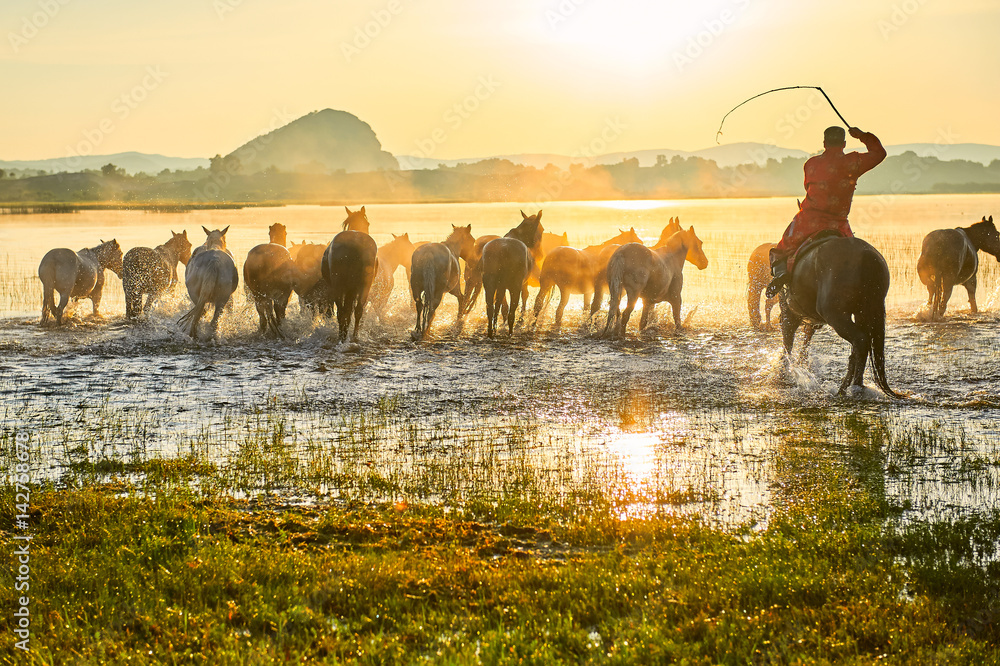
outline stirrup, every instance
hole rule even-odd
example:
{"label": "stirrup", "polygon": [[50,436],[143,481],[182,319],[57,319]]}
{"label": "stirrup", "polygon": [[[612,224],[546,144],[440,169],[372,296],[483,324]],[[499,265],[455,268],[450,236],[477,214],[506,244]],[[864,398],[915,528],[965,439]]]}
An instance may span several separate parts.
{"label": "stirrup", "polygon": [[765,294],[768,299],[775,297],[785,285],[787,281],[787,275],[781,275],[774,278],[767,286]]}

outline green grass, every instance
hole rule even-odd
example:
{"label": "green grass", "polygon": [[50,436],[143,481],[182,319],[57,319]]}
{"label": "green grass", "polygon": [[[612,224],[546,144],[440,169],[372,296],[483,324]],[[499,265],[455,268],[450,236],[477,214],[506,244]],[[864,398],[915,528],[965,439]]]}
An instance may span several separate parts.
{"label": "green grass", "polygon": [[[986,511],[970,518],[903,523],[884,492],[884,456],[921,438],[911,432],[893,444],[875,417],[842,416],[836,446],[822,443],[830,423],[823,415],[804,413],[781,439],[774,462],[775,492],[767,525],[720,526],[693,513],[675,511],[691,490],[645,488],[596,478],[559,490],[528,459],[480,455],[491,448],[470,448],[480,475],[480,491],[420,502],[420,473],[356,466],[331,471],[282,444],[291,436],[280,420],[268,415],[226,461],[212,462],[197,443],[177,459],[122,460],[114,471],[78,462],[70,488],[41,487],[32,494],[31,588],[34,650],[26,660],[6,642],[3,657],[27,663],[266,663],[277,661],[348,663],[796,663],[996,663],[1000,656],[1000,566],[997,562],[1000,511]],[[243,481],[273,473],[283,489],[309,488],[322,477],[352,491],[301,506],[257,488],[247,500]],[[0,607],[14,608],[11,569],[3,568]],[[452,462],[452,481],[469,481],[472,467]],[[13,514],[13,489],[0,490],[3,516]],[[379,419],[377,410],[366,417],[376,422],[349,430],[361,441]],[[0,628],[10,637],[11,614],[3,613]],[[512,451],[532,438],[525,426]],[[1,532],[9,553],[12,533]]]}

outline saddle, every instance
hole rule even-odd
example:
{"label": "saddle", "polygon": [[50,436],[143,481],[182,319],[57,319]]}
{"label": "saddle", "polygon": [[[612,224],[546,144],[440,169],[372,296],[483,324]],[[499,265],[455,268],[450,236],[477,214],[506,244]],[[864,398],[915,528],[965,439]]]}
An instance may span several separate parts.
{"label": "saddle", "polygon": [[794,267],[798,260],[827,242],[836,238],[842,238],[846,237],[836,230],[832,229],[827,229],[818,232],[806,239],[789,259],[787,265],[787,270],[790,275]]}

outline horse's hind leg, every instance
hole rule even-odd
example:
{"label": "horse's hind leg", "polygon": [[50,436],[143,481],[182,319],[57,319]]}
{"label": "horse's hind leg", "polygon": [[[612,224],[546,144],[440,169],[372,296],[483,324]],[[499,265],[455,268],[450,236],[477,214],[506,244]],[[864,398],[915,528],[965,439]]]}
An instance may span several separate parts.
{"label": "horse's hind leg", "polygon": [[821,309],[819,313],[828,324],[835,330],[838,335],[849,342],[853,348],[849,359],[847,371],[838,392],[842,394],[849,385],[862,386],[865,365],[871,346],[871,338],[864,328],[853,321],[850,314],[842,312],[827,313]]}
{"label": "horse's hind leg", "polygon": [[784,300],[782,295],[780,303],[780,315],[779,317],[781,325],[783,344],[786,354],[790,354],[793,347],[795,333],[801,324],[803,320],[791,312]]}
{"label": "horse's hind leg", "polygon": [[[518,299],[521,295],[521,292],[516,289],[510,289],[510,306],[507,313],[507,320],[509,335],[512,337],[515,324],[517,319],[518,303]],[[527,288],[524,286],[524,292],[526,295]]]}
{"label": "horse's hind leg", "polygon": [[54,290],[47,285],[43,284],[43,295],[41,315],[41,324],[46,324],[53,314],[54,306]]}
{"label": "horse's hind leg", "polygon": [[485,295],[487,318],[487,337],[493,338],[496,319],[496,291],[486,287],[485,291]]}
{"label": "horse's hind leg", "polygon": [[618,328],[618,337],[624,339],[628,322],[637,302],[639,294],[636,293],[627,295],[626,309],[621,313]]}
{"label": "horse's hind leg", "polygon": [[555,328],[559,328],[561,325],[564,312],[567,306],[570,295],[568,288],[560,285],[560,300],[556,310],[555,319]]}
{"label": "horse's hind leg", "polygon": [[70,288],[65,291],[60,293],[60,301],[58,305],[55,309],[55,318],[57,325],[62,325],[64,313],[70,299]]}
{"label": "horse's hind leg", "polygon": [[971,278],[964,283],[964,285],[968,293],[971,313],[974,314],[978,313],[978,309],[976,299],[977,277],[975,273]]}
{"label": "horse's hind leg", "polygon": [[953,290],[953,285],[945,281],[942,285],[940,299],[938,317],[943,318]]}

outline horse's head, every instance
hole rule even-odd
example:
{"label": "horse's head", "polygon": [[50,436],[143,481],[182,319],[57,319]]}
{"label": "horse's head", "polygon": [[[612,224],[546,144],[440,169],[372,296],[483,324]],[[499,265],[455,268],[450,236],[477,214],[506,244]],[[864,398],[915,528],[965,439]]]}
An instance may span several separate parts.
{"label": "horse's head", "polygon": [[452,231],[445,242],[456,256],[463,258],[467,262],[471,262],[475,254],[475,238],[471,232],[472,224],[465,226],[458,226],[452,225]]}
{"label": "horse's head", "polygon": [[203,230],[206,234],[207,238],[203,246],[206,249],[215,249],[225,251],[227,248],[225,236],[229,228],[228,224],[225,229],[209,231],[206,227],[203,226]]}
{"label": "horse's head", "polygon": [[521,210],[522,221],[518,226],[508,232],[505,237],[514,238],[520,240],[531,250],[536,251],[540,248],[542,237],[544,230],[541,224],[542,211],[540,210],[536,215],[528,216]]}
{"label": "horse's head", "polygon": [[370,225],[366,213],[366,209],[364,205],[358,210],[353,212],[345,206],[348,217],[344,221],[342,226],[343,230],[351,230],[369,234]]}
{"label": "horse's head", "polygon": [[686,260],[694,265],[700,270],[704,270],[708,265],[708,260],[702,249],[702,242],[695,233],[694,227],[692,225],[688,230],[677,232],[683,235],[687,249]]}
{"label": "horse's head", "polygon": [[115,238],[109,241],[101,241],[101,245],[95,249],[95,254],[98,260],[99,265],[112,271],[121,278],[123,270],[123,253]]}
{"label": "horse's head", "polygon": [[678,218],[671,217],[667,225],[664,227],[658,240],[654,247],[662,247],[670,237],[683,230],[682,229]]}
{"label": "horse's head", "polygon": [[378,254],[382,256],[396,264],[409,268],[411,265],[411,261],[415,246],[409,238],[407,233],[400,235],[392,234],[394,239],[379,249]]}
{"label": "horse's head", "polygon": [[547,254],[557,247],[565,246],[569,246],[568,232],[557,234],[545,232],[542,239],[542,249],[544,254]]}
{"label": "horse's head", "polygon": [[272,243],[284,246],[287,244],[287,230],[284,224],[280,223],[273,223],[269,228],[269,241]]}
{"label": "horse's head", "polygon": [[991,216],[987,219],[985,215],[981,221],[973,225],[967,230],[970,237],[976,244],[980,250],[991,254],[1000,260],[1000,236]]}
{"label": "horse's head", "polygon": [[172,237],[167,244],[171,246],[176,253],[180,262],[186,266],[191,257],[192,245],[187,237],[186,230],[179,233],[175,233],[171,231]]}

